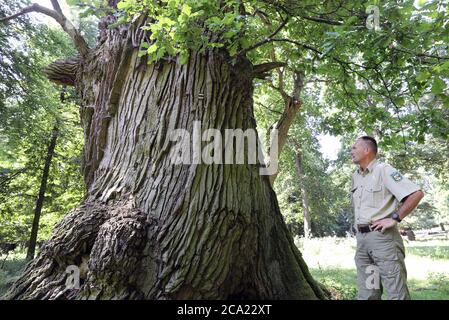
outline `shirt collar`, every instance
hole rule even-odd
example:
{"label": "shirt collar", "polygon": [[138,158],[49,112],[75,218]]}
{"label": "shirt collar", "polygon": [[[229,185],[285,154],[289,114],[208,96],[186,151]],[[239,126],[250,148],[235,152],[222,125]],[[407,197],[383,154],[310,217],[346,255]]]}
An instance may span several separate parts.
{"label": "shirt collar", "polygon": [[377,164],[377,160],[375,159],[373,159],[368,165],[365,171],[363,173],[359,166],[358,171],[359,174],[364,174],[371,173],[376,165]]}

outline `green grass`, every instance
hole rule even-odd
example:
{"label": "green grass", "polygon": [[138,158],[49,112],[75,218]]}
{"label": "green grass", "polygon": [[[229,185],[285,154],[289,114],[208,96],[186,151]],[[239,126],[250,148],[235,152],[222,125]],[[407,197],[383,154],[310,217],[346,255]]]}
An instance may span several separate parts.
{"label": "green grass", "polygon": [[423,257],[428,257],[434,259],[444,259],[449,260],[449,246],[416,246],[414,247],[409,247],[408,252],[409,255],[413,255]]}
{"label": "green grass", "polygon": [[6,255],[0,255],[0,297],[6,292],[8,288],[20,274],[26,264],[25,257],[26,256],[25,252],[16,251],[12,252],[6,257]]}
{"label": "green grass", "polygon": [[[313,276],[330,290],[334,299],[356,299],[356,272],[353,258],[356,244],[355,239],[351,238],[329,238],[315,238],[307,240],[296,238],[295,242],[300,249]],[[425,300],[449,300],[449,240],[405,241],[406,251],[406,261],[408,273],[408,283],[412,299]],[[22,271],[25,265],[25,252],[16,251],[11,253],[2,265],[5,256],[0,256],[0,297],[5,293],[7,289]]]}
{"label": "green grass", "polygon": [[[308,240],[296,238],[295,242],[303,254],[305,260],[313,276],[330,290],[334,299],[356,299],[356,271],[353,258],[355,253],[356,240],[352,238],[329,238],[316,238]],[[449,300],[449,240],[427,240],[423,241],[404,241],[406,249],[406,262],[408,274],[408,282],[411,298],[417,300]]]}
{"label": "green grass", "polygon": [[411,292],[412,299],[419,300],[449,300],[449,274],[431,273],[426,280],[421,280],[411,279],[409,282],[409,289]]}
{"label": "green grass", "polygon": [[356,275],[355,269],[331,268],[311,268],[310,270],[315,279],[325,286],[331,293],[333,299],[344,300],[352,300],[356,298],[357,291],[355,283]]}

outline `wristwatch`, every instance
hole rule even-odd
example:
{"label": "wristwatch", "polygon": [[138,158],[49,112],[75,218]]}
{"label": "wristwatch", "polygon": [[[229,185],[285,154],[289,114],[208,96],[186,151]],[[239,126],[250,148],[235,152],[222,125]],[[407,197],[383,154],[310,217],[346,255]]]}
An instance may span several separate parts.
{"label": "wristwatch", "polygon": [[394,212],[391,217],[391,218],[395,220],[399,223],[402,221],[397,213],[398,212]]}

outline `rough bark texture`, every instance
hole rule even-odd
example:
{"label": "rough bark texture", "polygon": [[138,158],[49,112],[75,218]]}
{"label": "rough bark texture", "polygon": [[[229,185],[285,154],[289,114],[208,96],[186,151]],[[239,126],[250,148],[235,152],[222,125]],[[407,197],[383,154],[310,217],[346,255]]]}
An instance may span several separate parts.
{"label": "rough bark texture", "polygon": [[[51,239],[6,295],[10,299],[225,299],[233,298],[310,299],[323,298],[322,290],[312,278],[284,222],[268,177],[259,175],[259,165],[172,165],[169,158],[174,146],[168,139],[169,129],[183,128],[192,132],[193,121],[202,121],[203,129],[255,128],[252,106],[252,65],[242,57],[234,66],[225,52],[211,51],[201,55],[193,52],[187,64],[181,65],[176,61],[163,61],[149,66],[133,46],[135,35],[133,28],[117,30],[104,30],[100,45],[78,64],[74,84],[83,103],[81,115],[85,133],[84,170],[89,195],[83,204],[69,213],[57,226]],[[82,272],[81,288],[67,290],[65,284],[67,266],[74,264],[83,267],[83,261],[87,261],[87,272]]]}

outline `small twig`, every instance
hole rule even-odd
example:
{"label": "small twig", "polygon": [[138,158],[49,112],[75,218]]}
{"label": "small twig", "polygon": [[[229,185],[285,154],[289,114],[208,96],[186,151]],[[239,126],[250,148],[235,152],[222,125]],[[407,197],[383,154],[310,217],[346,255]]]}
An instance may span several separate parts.
{"label": "small twig", "polygon": [[423,57],[432,58],[440,60],[449,60],[449,57],[445,56],[439,56],[430,54],[422,53],[418,53],[406,48],[402,49],[397,47],[391,47],[391,49],[401,52],[413,55],[419,57]]}
{"label": "small twig", "polygon": [[265,39],[258,42],[252,46],[246,49],[241,50],[238,54],[238,55],[242,55],[263,45],[271,41],[274,36],[281,31],[281,29],[285,26],[289,19],[289,17],[287,16],[274,32],[267,37]]}
{"label": "small twig", "polygon": [[274,113],[281,115],[282,115],[282,112],[280,112],[276,110],[270,108],[259,102],[257,102],[255,103],[261,106],[271,112]]}
{"label": "small twig", "polygon": [[299,17],[304,19],[316,22],[321,23],[332,25],[343,25],[343,22],[339,21],[331,20],[318,17],[314,17],[304,16],[300,15]]}

